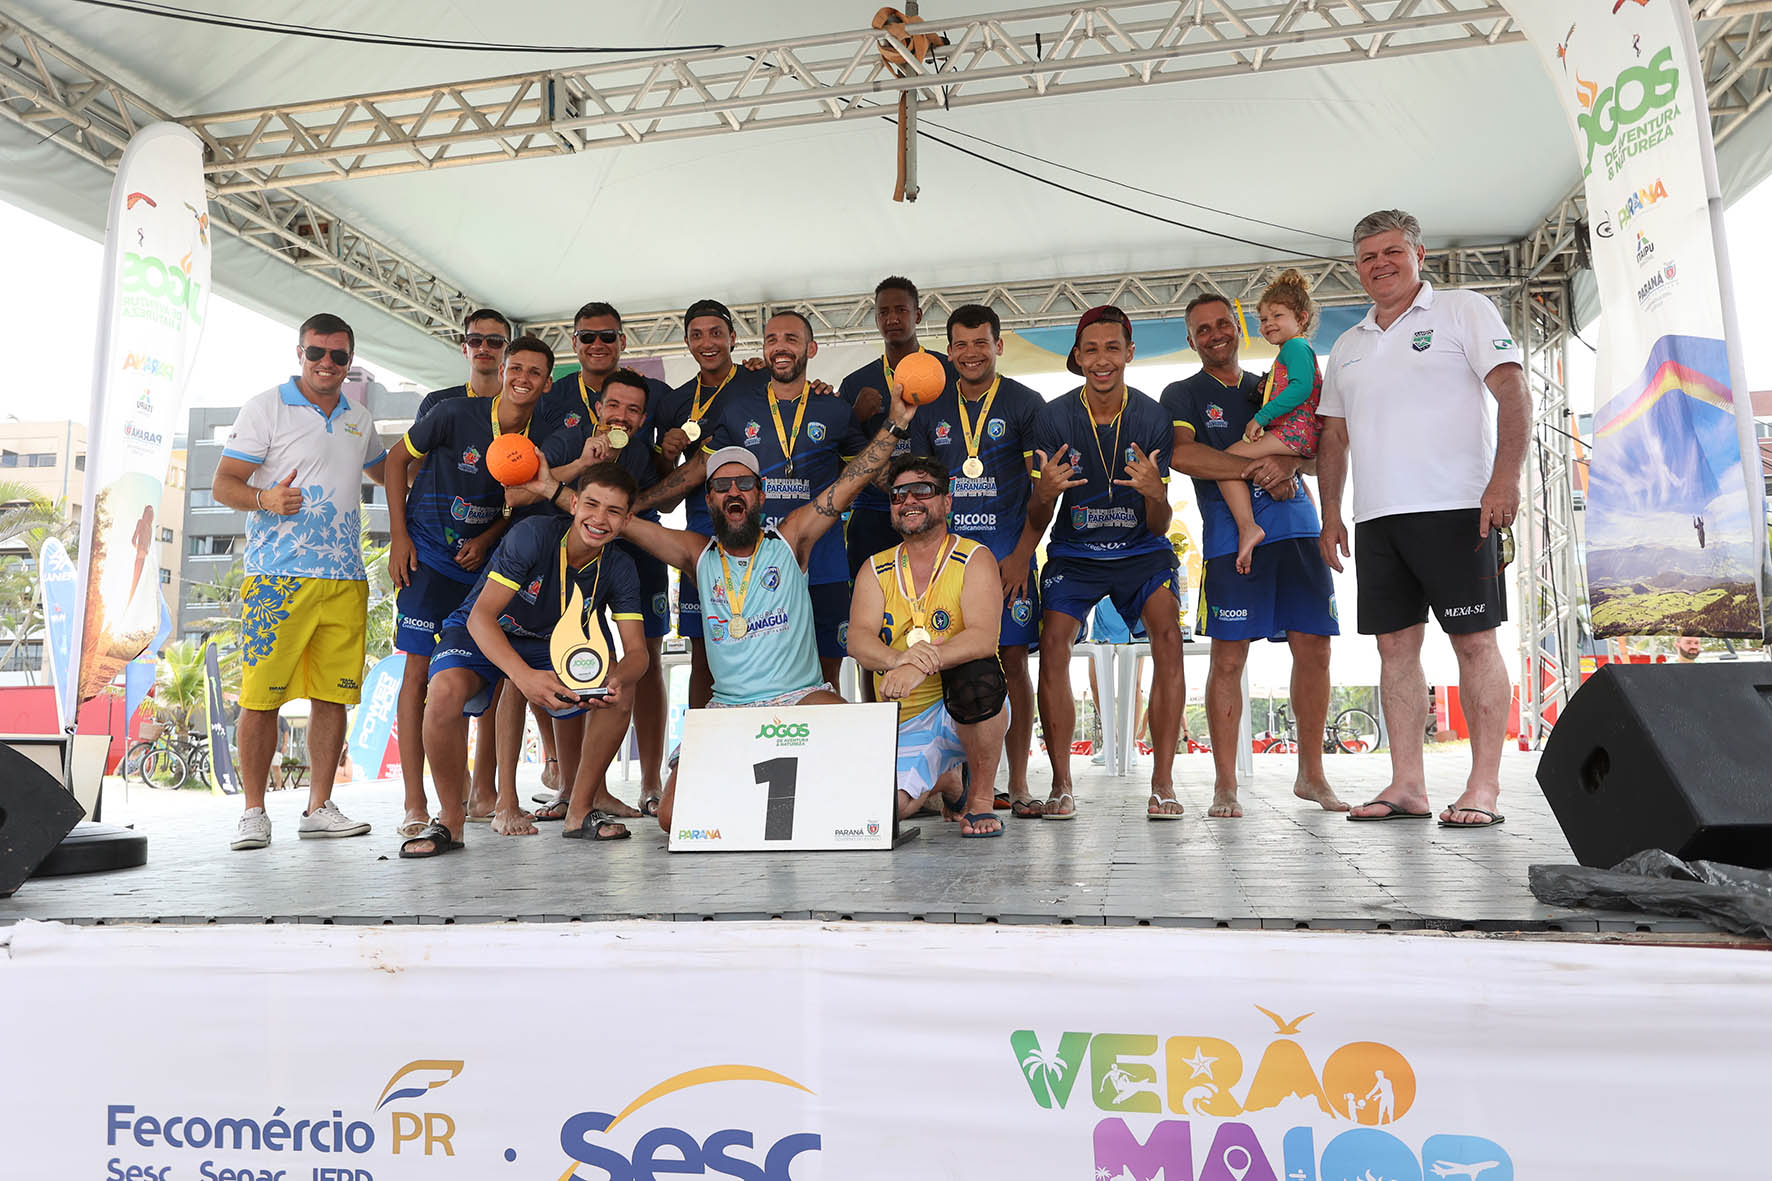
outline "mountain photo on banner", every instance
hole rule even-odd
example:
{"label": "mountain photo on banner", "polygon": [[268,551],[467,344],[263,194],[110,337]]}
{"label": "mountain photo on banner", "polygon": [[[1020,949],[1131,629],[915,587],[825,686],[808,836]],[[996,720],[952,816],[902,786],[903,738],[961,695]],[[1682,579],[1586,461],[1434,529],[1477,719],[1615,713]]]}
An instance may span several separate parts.
{"label": "mountain photo on banner", "polygon": [[1760,530],[1741,491],[1743,477],[1735,411],[1729,392],[1728,359],[1721,341],[1669,335],[1658,342],[1641,377],[1595,413],[1595,432],[1615,461],[1592,469],[1587,532],[1590,590],[1596,634],[1609,635],[1675,631],[1684,634],[1758,634],[1759,620],[1755,578]]}

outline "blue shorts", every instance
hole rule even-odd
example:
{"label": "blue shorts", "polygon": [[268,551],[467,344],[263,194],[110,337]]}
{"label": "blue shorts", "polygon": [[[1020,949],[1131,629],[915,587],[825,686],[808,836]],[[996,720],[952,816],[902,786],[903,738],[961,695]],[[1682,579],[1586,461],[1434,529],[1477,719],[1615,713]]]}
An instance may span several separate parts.
{"label": "blue shorts", "polygon": [[1137,626],[1129,629],[1110,599],[1105,598],[1097,602],[1091,617],[1079,633],[1078,642],[1088,641],[1103,644],[1130,644],[1136,640],[1141,641],[1147,639],[1141,619]]}
{"label": "blue shorts", "polygon": [[814,628],[819,656],[825,659],[840,659],[845,657],[851,594],[848,583],[835,582],[810,586],[809,591],[813,609]]}
{"label": "blue shorts", "polygon": [[438,633],[447,617],[463,603],[474,586],[474,579],[458,581],[421,563],[412,572],[408,585],[397,592],[394,646],[396,651],[428,658],[435,649]]}
{"label": "blue shorts", "polygon": [[[483,682],[482,688],[464,703],[463,716],[478,717],[490,706],[493,689],[506,675],[482,651],[466,627],[457,626],[443,629],[436,639],[436,650],[430,661],[429,674],[432,678],[447,670],[461,668],[476,674]],[[521,659],[533,669],[552,669],[548,640],[507,635],[508,640]],[[586,712],[580,708],[557,712],[549,711],[555,718],[570,718]]]}
{"label": "blue shorts", "polygon": [[889,510],[853,507],[843,529],[850,582],[852,586],[859,571],[874,555],[893,548],[903,540],[892,525]]}
{"label": "blue shorts", "polygon": [[633,559],[642,593],[642,609],[644,633],[649,640],[666,636],[670,631],[669,576],[665,563],[639,547],[625,540],[616,540],[615,545]]}
{"label": "blue shorts", "polygon": [[685,639],[701,640],[703,636],[702,621],[702,611],[698,587],[693,577],[687,573],[679,571],[678,576],[678,605],[676,625],[677,635]]}
{"label": "blue shorts", "polygon": [[1166,586],[1179,602],[1183,591],[1174,552],[1166,546],[1162,551],[1108,558],[1049,558],[1042,574],[1041,589],[1044,611],[1066,614],[1082,623],[1088,619],[1096,603],[1106,597],[1129,630],[1139,627],[1147,600]]}
{"label": "blue shorts", "polygon": [[1340,634],[1332,580],[1315,538],[1294,538],[1265,543],[1255,549],[1249,575],[1236,573],[1234,553],[1205,560],[1197,616],[1197,632],[1216,640],[1237,641],[1264,639],[1283,641],[1288,632],[1332,636]]}

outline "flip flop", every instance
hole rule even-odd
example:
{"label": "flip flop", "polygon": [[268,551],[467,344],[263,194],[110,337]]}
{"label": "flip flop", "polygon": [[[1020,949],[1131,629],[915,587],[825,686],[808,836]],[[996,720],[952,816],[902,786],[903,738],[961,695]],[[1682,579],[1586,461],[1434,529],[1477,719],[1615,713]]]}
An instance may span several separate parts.
{"label": "flip flop", "polygon": [[470,814],[466,816],[467,823],[479,824],[483,823],[488,824],[493,820],[493,814],[478,815]]}
{"label": "flip flop", "polygon": [[429,818],[420,820],[416,819],[403,821],[396,829],[397,836],[410,839],[418,838],[430,822]]}
{"label": "flip flop", "polygon": [[979,813],[968,813],[963,815],[962,819],[964,823],[976,825],[983,820],[989,819],[997,820],[997,827],[994,831],[984,832],[963,832],[959,834],[965,839],[985,839],[999,837],[1003,834],[1004,828],[993,808],[993,812]]}
{"label": "flip flop", "polygon": [[1030,800],[1012,800],[1011,807],[1012,816],[1019,818],[1040,818],[1044,810],[1044,801],[1028,799]]}
{"label": "flip flop", "polygon": [[[632,836],[632,831],[626,828],[625,823],[622,819],[602,812],[590,812],[581,826],[575,829],[562,828],[561,834],[563,838],[597,841],[609,841],[626,839]],[[623,825],[623,831],[618,834],[600,835],[600,828],[611,824]]]}
{"label": "flip flop", "polygon": [[662,796],[647,796],[641,800],[639,810],[644,818],[657,818],[662,802]]}
{"label": "flip flop", "polygon": [[1440,820],[1437,825],[1442,828],[1458,829],[1491,827],[1502,824],[1505,820],[1505,816],[1483,808],[1472,806],[1460,806],[1452,805],[1447,810],[1453,812],[1475,812],[1490,818],[1476,823],[1462,823]]}
{"label": "flip flop", "polygon": [[567,802],[557,800],[535,810],[531,815],[534,822],[546,822],[563,821],[569,806]]}
{"label": "flip flop", "polygon": [[[420,833],[402,842],[399,855],[403,859],[419,859],[432,857],[462,849],[465,842],[456,839],[447,827],[440,822],[430,821]],[[409,846],[421,840],[429,840],[433,842],[433,848],[428,851],[409,850]]]}
{"label": "flip flop", "polygon": [[993,810],[1008,810],[1012,809],[1013,801],[1009,793],[1004,792],[1000,792],[995,794],[993,802]]}
{"label": "flip flop", "polygon": [[1431,812],[1412,812],[1389,800],[1375,799],[1357,807],[1379,806],[1388,809],[1384,815],[1376,816],[1356,816],[1350,811],[1346,819],[1350,822],[1386,822],[1396,820],[1406,820],[1429,819],[1433,816]]}
{"label": "flip flop", "polygon": [[1184,819],[1184,813],[1152,812],[1148,811],[1149,803],[1154,803],[1160,805],[1173,802],[1179,805],[1180,801],[1172,798],[1166,799],[1154,793],[1150,794],[1146,817],[1150,821],[1171,821]]}
{"label": "flip flop", "polygon": [[[1071,793],[1066,792],[1043,802],[1040,818],[1044,820],[1067,821],[1074,819],[1076,815],[1076,807],[1074,798]],[[1060,807],[1068,800],[1070,807],[1068,811],[1058,810],[1053,810],[1056,805]]]}

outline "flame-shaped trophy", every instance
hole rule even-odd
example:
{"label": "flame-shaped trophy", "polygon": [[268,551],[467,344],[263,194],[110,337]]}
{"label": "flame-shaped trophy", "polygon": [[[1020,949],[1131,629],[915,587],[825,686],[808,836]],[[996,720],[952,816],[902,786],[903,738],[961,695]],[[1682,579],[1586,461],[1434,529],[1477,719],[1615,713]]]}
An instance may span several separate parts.
{"label": "flame-shaped trophy", "polygon": [[583,699],[608,695],[605,683],[611,664],[609,644],[601,625],[588,628],[582,588],[575,587],[570,605],[553,631],[550,641],[550,653],[554,669],[561,682]]}

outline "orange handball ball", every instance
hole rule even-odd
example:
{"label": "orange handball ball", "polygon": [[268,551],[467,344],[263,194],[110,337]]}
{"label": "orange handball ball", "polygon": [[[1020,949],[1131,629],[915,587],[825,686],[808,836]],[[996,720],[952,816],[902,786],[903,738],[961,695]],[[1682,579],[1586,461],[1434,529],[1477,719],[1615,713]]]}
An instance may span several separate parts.
{"label": "orange handball ball", "polygon": [[911,400],[920,405],[927,404],[939,397],[945,387],[947,379],[946,371],[936,357],[923,351],[906,356],[894,370],[894,380],[902,386]]}
{"label": "orange handball ball", "polygon": [[539,470],[540,462],[539,452],[531,441],[523,434],[501,434],[487,446],[485,458],[488,473],[502,484],[508,486],[521,485],[534,478]]}

